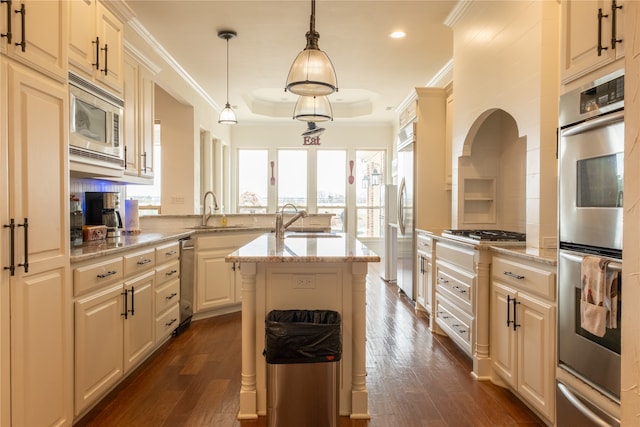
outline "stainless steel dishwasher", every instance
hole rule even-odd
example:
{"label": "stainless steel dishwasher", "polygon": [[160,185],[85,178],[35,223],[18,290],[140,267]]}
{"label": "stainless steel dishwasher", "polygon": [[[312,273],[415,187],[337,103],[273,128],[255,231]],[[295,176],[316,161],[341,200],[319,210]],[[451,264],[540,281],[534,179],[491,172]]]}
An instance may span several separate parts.
{"label": "stainless steel dishwasher", "polygon": [[184,331],[190,324],[193,313],[194,279],[195,270],[194,261],[194,239],[188,238],[180,239],[180,323],[173,334],[177,335]]}

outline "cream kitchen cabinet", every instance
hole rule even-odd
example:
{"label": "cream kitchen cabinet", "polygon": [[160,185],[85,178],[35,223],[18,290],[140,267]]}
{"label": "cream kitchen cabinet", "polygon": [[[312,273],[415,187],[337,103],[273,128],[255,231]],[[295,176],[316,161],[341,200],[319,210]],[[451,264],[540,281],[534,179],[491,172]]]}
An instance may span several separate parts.
{"label": "cream kitchen cabinet", "polygon": [[125,52],[123,69],[124,79],[124,99],[126,107],[125,111],[123,132],[124,136],[125,166],[125,174],[131,177],[139,177],[141,183],[152,181],[154,173],[153,168],[153,137],[154,115],[154,84],[152,71],[131,54]]}
{"label": "cream kitchen cabinet", "polygon": [[624,19],[624,0],[569,0],[561,2],[561,18],[562,22],[561,29],[562,44],[561,51],[561,82],[566,84],[623,57],[625,44],[623,23]]}
{"label": "cream kitchen cabinet", "polygon": [[554,390],[555,368],[555,274],[550,267],[500,255],[493,257],[492,268],[491,352],[493,364],[493,373],[499,377],[498,382],[502,382],[512,389],[549,421],[555,420],[555,397]]}
{"label": "cream kitchen cabinet", "polygon": [[91,81],[97,82],[110,92],[121,93],[123,85],[123,37],[124,27],[122,21],[99,0],[70,0],[69,4],[68,37],[68,60],[70,70]]}
{"label": "cream kitchen cabinet", "polygon": [[[0,425],[28,426],[72,425],[73,420],[73,330],[69,266],[68,167],[66,138],[68,126],[68,96],[64,84],[5,56],[0,55],[0,138],[0,169],[3,173],[0,195],[2,231],[0,282]],[[41,13],[27,1],[27,8],[37,16]],[[51,19],[56,22],[58,9],[53,6]],[[39,6],[47,9],[59,2]],[[0,10],[5,11],[6,4],[1,4]],[[22,3],[13,2],[19,9]]]}
{"label": "cream kitchen cabinet", "polygon": [[[425,311],[432,318],[432,308],[434,299],[433,274],[433,239],[427,232],[420,230],[416,230],[416,243],[417,247],[416,258],[418,262],[417,280],[416,309]],[[430,323],[430,327],[433,328],[433,317]]]}
{"label": "cream kitchen cabinet", "polygon": [[0,7],[0,32],[3,36],[0,40],[0,51],[15,60],[21,62],[42,73],[61,81],[67,81],[67,61],[66,34],[68,18],[66,1],[52,0],[48,1],[40,0],[3,1]]}
{"label": "cream kitchen cabinet", "polygon": [[237,280],[239,264],[225,262],[225,257],[260,235],[260,233],[252,232],[245,232],[232,231],[201,234],[196,239],[195,253],[196,261],[196,296],[195,313],[237,305],[241,302],[240,280]]}
{"label": "cream kitchen cabinet", "polygon": [[150,248],[74,268],[75,318],[76,337],[75,346],[75,416],[80,415],[114,386],[129,372],[146,358],[155,347],[155,248]]}

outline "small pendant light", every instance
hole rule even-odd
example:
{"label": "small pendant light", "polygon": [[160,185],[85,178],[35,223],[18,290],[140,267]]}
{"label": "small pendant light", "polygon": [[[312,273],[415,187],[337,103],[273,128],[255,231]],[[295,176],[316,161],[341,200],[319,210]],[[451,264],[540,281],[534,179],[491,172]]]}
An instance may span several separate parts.
{"label": "small pendant light", "polygon": [[294,114],[293,118],[298,120],[310,122],[320,122],[329,120],[333,120],[332,109],[329,101],[326,96],[300,96],[297,101],[294,110]]}
{"label": "small pendant light", "polygon": [[312,8],[310,22],[310,30],[306,34],[307,44],[304,50],[298,54],[291,67],[288,75],[285,89],[295,94],[303,96],[319,96],[328,95],[338,90],[337,85],[337,78],[333,65],[331,61],[324,51],[320,50],[318,46],[319,33],[315,31],[315,0],[311,0]]}
{"label": "small pendant light", "polygon": [[218,123],[223,124],[237,124],[237,119],[235,114],[229,103],[229,40],[237,36],[236,32],[228,30],[218,32],[218,37],[226,40],[227,44],[227,57],[226,68],[227,66],[226,87],[227,100],[225,106],[225,107],[220,113]]}

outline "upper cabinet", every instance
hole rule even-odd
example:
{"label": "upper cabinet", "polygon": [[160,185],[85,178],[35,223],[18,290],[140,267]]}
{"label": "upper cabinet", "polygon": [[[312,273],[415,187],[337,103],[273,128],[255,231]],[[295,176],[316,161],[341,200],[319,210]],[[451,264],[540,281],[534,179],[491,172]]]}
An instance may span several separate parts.
{"label": "upper cabinet", "polygon": [[21,1],[3,1],[0,5],[0,52],[44,74],[57,79],[67,81],[67,55],[66,44],[67,10],[65,1],[45,1],[23,0]]}
{"label": "upper cabinet", "polygon": [[623,26],[624,4],[623,0],[570,0],[562,2],[562,45],[561,68],[562,83],[566,84],[583,76],[624,56],[624,33]]}
{"label": "upper cabinet", "polygon": [[69,50],[68,59],[70,69],[85,78],[97,82],[110,90],[120,94],[123,87],[123,36],[124,26],[121,20],[100,2],[96,0],[71,0],[69,4]]}

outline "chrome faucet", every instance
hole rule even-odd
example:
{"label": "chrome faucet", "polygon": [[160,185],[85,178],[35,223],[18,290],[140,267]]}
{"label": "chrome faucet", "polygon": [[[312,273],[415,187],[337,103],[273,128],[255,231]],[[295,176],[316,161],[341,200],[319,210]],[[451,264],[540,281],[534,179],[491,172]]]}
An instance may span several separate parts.
{"label": "chrome faucet", "polygon": [[[292,224],[300,218],[308,216],[306,210],[298,210],[293,204],[289,203],[282,206],[281,210],[276,212],[275,221],[275,233],[277,239],[284,239],[284,234],[286,229]],[[289,206],[296,210],[296,214],[286,223],[284,223],[284,219],[283,217],[284,211],[287,206]]]}
{"label": "chrome faucet", "polygon": [[[203,227],[206,226],[208,221],[213,214],[213,211],[215,211],[219,210],[219,208],[216,195],[213,191],[208,191],[204,194],[202,204],[203,205],[202,224],[201,224]],[[209,214],[207,214],[206,206],[206,202],[208,194],[209,196],[210,194],[213,198],[214,208],[209,210]]]}

